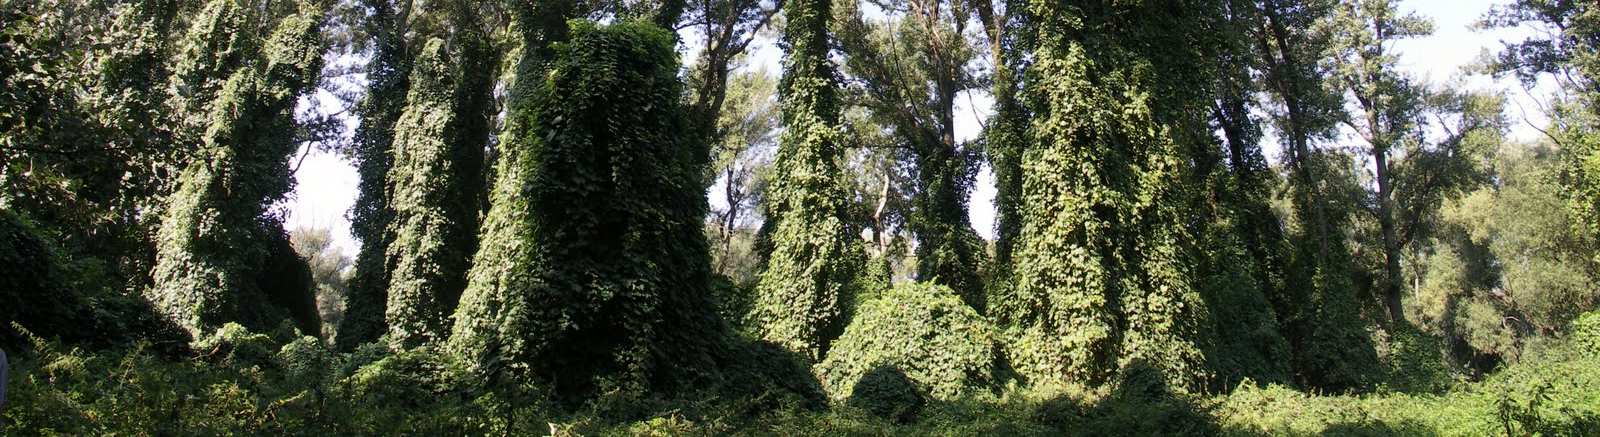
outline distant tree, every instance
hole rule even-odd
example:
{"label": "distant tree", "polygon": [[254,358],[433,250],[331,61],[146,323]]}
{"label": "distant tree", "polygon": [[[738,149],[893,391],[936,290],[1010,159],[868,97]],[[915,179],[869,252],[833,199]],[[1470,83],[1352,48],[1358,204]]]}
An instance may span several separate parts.
{"label": "distant tree", "polygon": [[322,322],[321,338],[331,341],[337,337],[337,331],[342,323],[346,306],[346,300],[349,293],[349,277],[352,272],[353,259],[336,244],[329,228],[321,227],[298,227],[290,232],[290,241],[296,253],[305,261],[311,272],[313,281],[316,287],[316,306]]}
{"label": "distant tree", "polygon": [[711,211],[716,231],[713,251],[714,267],[717,272],[740,282],[751,282],[759,273],[759,263],[746,240],[742,252],[736,255],[735,240],[752,236],[744,230],[752,220],[759,218],[760,195],[771,167],[771,156],[776,147],[779,124],[776,78],[762,68],[751,72],[735,74],[729,82],[725,104],[717,127],[723,135],[712,144],[711,157],[712,183],[720,183],[724,207]]}
{"label": "distant tree", "polygon": [[838,39],[846,56],[846,72],[861,85],[861,100],[879,122],[890,129],[908,149],[915,178],[911,195],[913,205],[908,225],[916,240],[917,277],[953,288],[970,305],[982,312],[984,307],[982,275],[985,258],[983,241],[968,224],[967,199],[978,167],[972,144],[957,143],[955,135],[956,97],[980,84],[967,67],[978,55],[968,42],[964,29],[969,18],[965,5],[937,0],[914,0],[882,3],[895,18],[888,21],[867,20],[853,2],[839,9]]}

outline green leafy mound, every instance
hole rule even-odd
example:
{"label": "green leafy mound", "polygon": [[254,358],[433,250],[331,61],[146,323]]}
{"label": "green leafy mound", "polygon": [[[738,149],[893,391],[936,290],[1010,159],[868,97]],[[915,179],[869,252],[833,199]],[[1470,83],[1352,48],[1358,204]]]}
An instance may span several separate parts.
{"label": "green leafy mound", "polygon": [[858,390],[858,385],[875,369],[886,367],[902,372],[920,391],[942,401],[987,391],[996,381],[995,333],[990,325],[948,287],[923,283],[898,285],[875,299],[863,303],[852,322],[816,369],[829,394],[837,399],[845,398]]}
{"label": "green leafy mound", "polygon": [[852,407],[861,409],[879,417],[898,423],[908,423],[914,420],[925,406],[926,400],[914,382],[902,372],[892,367],[881,366],[874,368],[859,379],[852,388],[846,404]]}
{"label": "green leafy mound", "polygon": [[1582,353],[1586,353],[1591,357],[1600,358],[1600,311],[1593,311],[1580,316],[1572,323],[1572,330],[1570,334],[1575,347]]}

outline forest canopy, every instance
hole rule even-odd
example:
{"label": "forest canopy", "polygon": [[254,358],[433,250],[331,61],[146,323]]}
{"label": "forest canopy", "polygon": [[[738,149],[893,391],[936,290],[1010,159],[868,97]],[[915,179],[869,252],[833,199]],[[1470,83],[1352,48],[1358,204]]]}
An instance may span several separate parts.
{"label": "forest canopy", "polygon": [[[0,434],[252,434],[1311,435],[1600,435],[1600,7],[1584,0],[1504,0],[1482,5],[1471,31],[1510,36],[1445,82],[1415,73],[1402,46],[1438,31],[1429,10],[1398,0],[607,0],[0,0],[0,358]],[[355,168],[348,254],[337,230],[289,222],[294,192],[308,155],[331,156]],[[977,211],[993,211],[992,229],[973,228]]]}

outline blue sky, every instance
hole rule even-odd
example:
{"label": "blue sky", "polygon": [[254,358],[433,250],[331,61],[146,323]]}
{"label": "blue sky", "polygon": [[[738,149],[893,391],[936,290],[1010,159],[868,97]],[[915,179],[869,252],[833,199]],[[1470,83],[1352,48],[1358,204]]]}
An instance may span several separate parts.
{"label": "blue sky", "polygon": [[[1476,89],[1501,90],[1511,99],[1506,112],[1514,123],[1513,138],[1532,141],[1538,133],[1528,123],[1542,125],[1546,119],[1539,114],[1535,97],[1541,92],[1525,93],[1514,79],[1496,81],[1486,77],[1463,75],[1462,67],[1471,64],[1484,52],[1500,50],[1502,40],[1518,40],[1529,32],[1521,29],[1504,29],[1487,32],[1475,31],[1468,28],[1495,4],[1503,4],[1504,0],[1412,0],[1401,3],[1401,8],[1431,18],[1436,26],[1432,36],[1396,43],[1395,48],[1401,55],[1401,69],[1419,79],[1436,84],[1459,82]],[[355,254],[357,245],[350,233],[347,212],[355,200],[357,179],[354,167],[340,156],[311,150],[296,174],[297,187],[284,206],[288,212],[286,227],[306,226],[331,228],[336,242],[349,254]],[[994,187],[992,177],[986,168],[980,175],[971,198],[971,223],[981,236],[993,236],[993,207]],[[983,91],[958,99],[957,139],[968,139],[978,134],[979,119],[988,115],[990,98]],[[780,52],[771,41],[757,41],[751,59],[751,66],[765,65],[769,71],[778,72]],[[322,106],[332,108],[334,104],[330,95],[315,97]],[[1275,155],[1276,145],[1267,144],[1268,155]]]}

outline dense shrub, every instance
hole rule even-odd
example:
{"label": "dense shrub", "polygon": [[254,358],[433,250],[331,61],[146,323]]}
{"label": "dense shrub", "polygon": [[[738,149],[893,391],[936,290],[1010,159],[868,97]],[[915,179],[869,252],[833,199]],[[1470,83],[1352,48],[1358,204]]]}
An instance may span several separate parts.
{"label": "dense shrub", "polygon": [[152,342],[158,350],[172,354],[186,349],[189,338],[183,331],[160,317],[142,297],[121,292],[75,264],[52,242],[38,232],[28,220],[10,210],[0,210],[0,272],[0,313],[0,347],[15,353],[33,346],[26,340],[27,332],[14,328],[14,324],[25,330],[69,343],[98,347],[133,344],[138,338]]}
{"label": "dense shrub", "polygon": [[891,366],[878,366],[869,371],[857,380],[850,389],[846,405],[864,410],[882,418],[898,423],[906,423],[912,421],[921,411],[925,405],[926,399],[920,388],[906,374]]}
{"label": "dense shrub", "polygon": [[863,302],[851,324],[816,369],[829,393],[836,398],[850,397],[863,378],[879,369],[887,368],[904,374],[919,391],[938,399],[946,400],[983,392],[994,386],[996,380],[995,335],[989,324],[948,287],[923,283],[901,284],[875,299]]}
{"label": "dense shrub", "polygon": [[1577,318],[1572,324],[1570,335],[1577,348],[1593,357],[1600,358],[1600,311],[1592,311]]}

